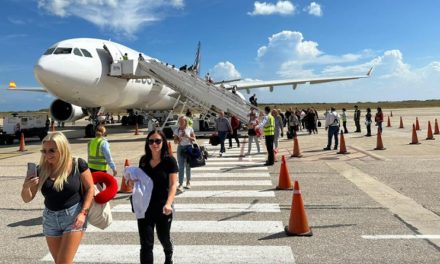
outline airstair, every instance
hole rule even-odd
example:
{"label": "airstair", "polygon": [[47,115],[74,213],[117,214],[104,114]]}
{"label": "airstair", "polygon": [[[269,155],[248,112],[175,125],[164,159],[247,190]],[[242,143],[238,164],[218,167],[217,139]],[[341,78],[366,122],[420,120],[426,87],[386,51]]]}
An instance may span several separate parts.
{"label": "airstair", "polygon": [[130,77],[133,78],[139,78],[149,76],[154,78],[168,86],[177,92],[180,93],[181,97],[186,98],[192,106],[196,106],[207,112],[215,112],[222,111],[233,114],[243,122],[247,122],[250,110],[255,107],[242,99],[242,98],[223,87],[207,83],[206,81],[201,79],[192,72],[181,71],[168,65],[163,64],[155,59],[149,59],[144,61],[138,61],[138,63],[135,76]]}

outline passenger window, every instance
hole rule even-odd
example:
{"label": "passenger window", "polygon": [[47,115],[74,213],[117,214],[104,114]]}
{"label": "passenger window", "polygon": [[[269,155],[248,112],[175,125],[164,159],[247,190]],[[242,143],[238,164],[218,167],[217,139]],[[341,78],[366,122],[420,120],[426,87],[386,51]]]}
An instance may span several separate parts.
{"label": "passenger window", "polygon": [[82,55],[81,51],[77,48],[75,48],[73,52],[74,54],[78,56],[82,56]]}
{"label": "passenger window", "polygon": [[72,50],[72,48],[56,48],[56,49],[54,53],[55,54],[71,54]]}
{"label": "passenger window", "polygon": [[52,54],[55,49],[56,48],[50,48],[47,50],[46,51],[43,55],[48,55]]}
{"label": "passenger window", "polygon": [[85,57],[89,57],[92,58],[92,56],[90,52],[89,52],[85,49],[81,49],[81,50]]}

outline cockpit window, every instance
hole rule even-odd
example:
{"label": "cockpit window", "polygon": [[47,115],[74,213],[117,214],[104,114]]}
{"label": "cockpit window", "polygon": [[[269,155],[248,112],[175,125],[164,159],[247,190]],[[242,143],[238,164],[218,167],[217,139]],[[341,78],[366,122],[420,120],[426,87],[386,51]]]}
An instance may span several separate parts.
{"label": "cockpit window", "polygon": [[49,48],[48,51],[47,49],[43,55],[48,55],[52,54],[55,49],[56,48]]}
{"label": "cockpit window", "polygon": [[79,56],[83,56],[81,52],[78,48],[75,48],[73,52],[75,55]]}
{"label": "cockpit window", "polygon": [[54,53],[55,54],[71,54],[72,50],[72,48],[63,48],[57,47]]}
{"label": "cockpit window", "polygon": [[81,49],[81,50],[85,57],[89,57],[92,58],[92,56],[90,52],[85,49]]}

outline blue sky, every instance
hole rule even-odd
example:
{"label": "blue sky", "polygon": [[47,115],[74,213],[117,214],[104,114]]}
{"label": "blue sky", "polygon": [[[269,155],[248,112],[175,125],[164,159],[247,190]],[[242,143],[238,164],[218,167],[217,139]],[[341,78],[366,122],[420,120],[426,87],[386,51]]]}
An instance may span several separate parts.
{"label": "blue sky", "polygon": [[[373,0],[367,1],[337,0],[307,1],[303,0],[281,1],[211,0],[3,0],[0,5],[0,86],[6,88],[10,80],[14,80],[18,87],[35,87],[39,86],[33,75],[33,66],[47,48],[60,40],[81,37],[111,39],[156,58],[177,65],[189,64],[193,62],[197,41],[202,41],[202,75],[209,71],[215,79],[241,78],[259,80],[329,76],[358,75],[365,74],[371,66],[375,66],[372,78],[362,80],[300,87],[295,92],[289,87],[281,87],[271,93],[263,89],[254,90],[260,102],[353,102],[440,99],[440,20],[440,2],[436,0],[412,1]],[[50,95],[31,93],[14,93],[1,88],[0,93],[0,111],[21,110],[33,110],[48,107],[53,99]]]}

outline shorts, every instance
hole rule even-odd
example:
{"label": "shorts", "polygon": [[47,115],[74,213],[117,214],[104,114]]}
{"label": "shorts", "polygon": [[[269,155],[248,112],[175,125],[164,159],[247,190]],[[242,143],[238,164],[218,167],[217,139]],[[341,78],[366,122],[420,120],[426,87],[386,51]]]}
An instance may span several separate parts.
{"label": "shorts", "polygon": [[82,206],[82,201],[69,208],[57,211],[53,211],[45,208],[43,212],[43,234],[46,236],[61,236],[66,233],[80,231],[85,231],[87,227],[87,220],[80,229],[73,229],[73,225],[76,219],[77,215],[81,212]]}

